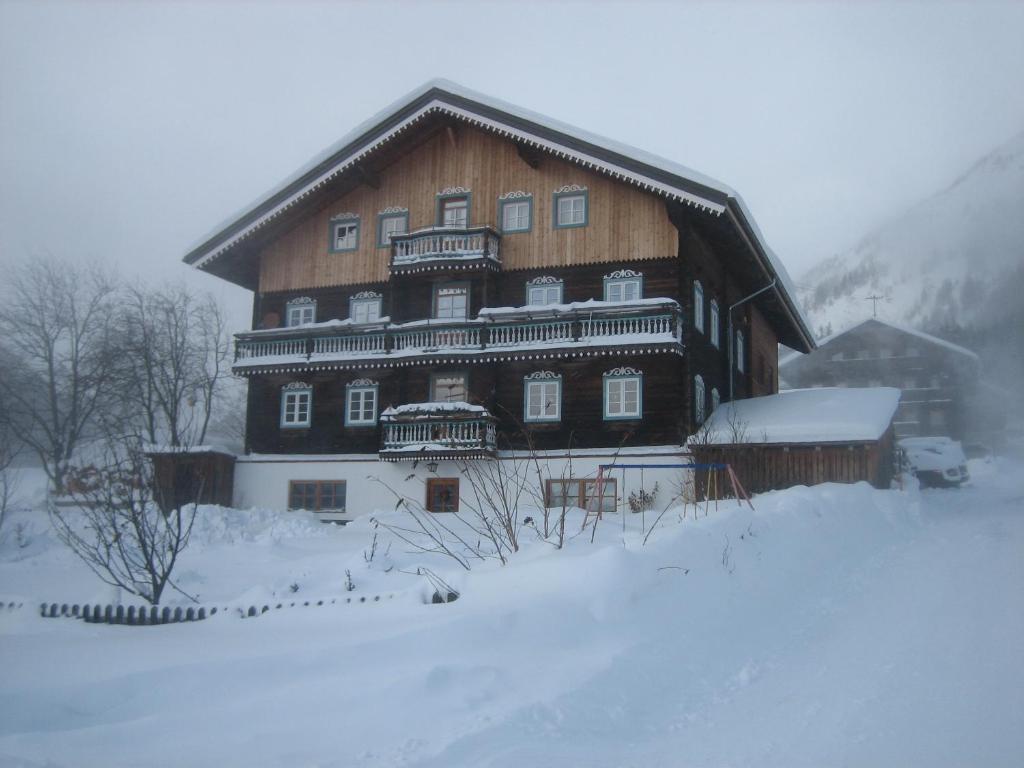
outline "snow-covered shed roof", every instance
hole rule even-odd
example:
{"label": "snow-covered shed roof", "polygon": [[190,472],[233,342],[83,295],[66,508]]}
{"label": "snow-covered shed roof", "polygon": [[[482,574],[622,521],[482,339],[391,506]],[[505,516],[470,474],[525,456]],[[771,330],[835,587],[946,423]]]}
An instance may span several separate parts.
{"label": "snow-covered shed roof", "polygon": [[791,278],[774,252],[769,247],[742,198],[732,188],[680,164],[458,85],[448,80],[432,79],[353,129],[282,182],[222,222],[193,246],[183,260],[202,270],[276,218],[344,172],[357,169],[365,157],[431,113],[441,113],[460,119],[526,145],[571,161],[716,216],[726,216],[742,232],[768,281],[775,279],[775,291],[802,345],[813,350],[814,342],[809,325],[796,300]]}
{"label": "snow-covered shed roof", "polygon": [[[916,337],[928,343],[934,344],[971,358],[976,361],[980,359],[978,355],[969,349],[924,332],[905,324],[894,321],[875,318],[869,318],[859,322],[852,326],[818,340],[817,347],[821,349],[834,340],[871,323],[885,326]],[[780,368],[801,357],[805,354],[796,350],[782,356],[779,360]]]}
{"label": "snow-covered shed roof", "polygon": [[889,387],[869,388],[817,388],[782,391],[778,394],[723,403],[714,411],[700,431],[690,440],[691,444],[704,443],[718,445],[741,443],[746,444],[767,444],[869,442],[880,439],[889,427],[900,400],[900,390]]}

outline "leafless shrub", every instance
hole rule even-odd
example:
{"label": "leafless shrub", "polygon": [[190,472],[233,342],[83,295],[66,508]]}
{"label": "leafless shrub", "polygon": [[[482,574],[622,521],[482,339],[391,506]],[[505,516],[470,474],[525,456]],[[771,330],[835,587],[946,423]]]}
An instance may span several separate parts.
{"label": "leafless shrub", "polygon": [[108,440],[103,466],[88,473],[88,480],[77,482],[72,492],[76,507],[60,507],[51,501],[48,508],[51,521],[58,536],[101,580],[157,605],[168,586],[193,600],[172,581],[172,573],[181,553],[188,545],[197,509],[196,503],[165,514],[153,498],[153,474],[151,464],[143,452],[141,439],[136,436]]}

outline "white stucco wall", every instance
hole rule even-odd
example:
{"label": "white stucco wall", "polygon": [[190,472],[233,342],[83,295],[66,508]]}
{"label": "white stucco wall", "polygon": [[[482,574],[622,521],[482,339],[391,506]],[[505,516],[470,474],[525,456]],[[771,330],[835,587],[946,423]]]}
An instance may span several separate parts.
{"label": "white stucco wall", "polygon": [[[425,503],[426,480],[431,477],[460,478],[460,495],[464,504],[473,502],[470,484],[461,473],[461,462],[439,461],[436,473],[431,473],[426,462],[383,462],[373,454],[340,456],[252,455],[239,457],[236,463],[233,504],[239,508],[255,507],[281,509],[288,508],[289,480],[346,480],[346,511],[340,520],[394,508],[399,493],[421,503]],[[679,464],[688,460],[679,446],[652,446],[618,450],[580,450],[570,458],[563,452],[540,452],[538,461],[543,479],[557,479],[571,476],[578,479],[596,479],[600,465]],[[690,477],[689,471],[677,468],[615,469],[605,475],[615,479],[619,509],[628,509],[628,495],[642,487],[649,493],[656,482],[660,488],[654,505],[660,510]],[[509,475],[518,468],[532,489],[538,486],[537,469],[525,461],[503,455],[493,461],[503,462],[502,470]],[[535,507],[535,500],[524,492],[519,506]]]}

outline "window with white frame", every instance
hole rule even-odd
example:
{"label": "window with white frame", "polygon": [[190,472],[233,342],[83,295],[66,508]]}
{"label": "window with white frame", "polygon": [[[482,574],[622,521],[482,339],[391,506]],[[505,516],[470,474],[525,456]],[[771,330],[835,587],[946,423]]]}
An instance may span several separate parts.
{"label": "window with white frame", "polygon": [[563,291],[564,285],[563,281],[548,277],[541,277],[527,283],[527,304],[534,306],[543,306],[561,304],[563,300]]}
{"label": "window with white frame", "polygon": [[737,329],[736,333],[735,350],[736,360],[735,362],[737,370],[741,373],[745,373],[745,340],[743,332]]}
{"label": "window with white frame", "polygon": [[308,297],[304,297],[290,302],[286,305],[286,326],[297,326],[314,323],[316,314],[316,302]]}
{"label": "window with white frame", "polygon": [[720,343],[720,325],[719,306],[716,300],[712,299],[710,303],[710,341],[715,347],[719,347]]}
{"label": "window with white frame", "polygon": [[441,199],[441,225],[445,227],[456,228],[465,228],[468,226],[469,204],[468,196],[452,196]]}
{"label": "window with white frame", "polygon": [[499,201],[501,228],[503,233],[527,232],[531,230],[532,208],[532,198],[524,196],[512,199],[503,199]]}
{"label": "window with white frame", "polygon": [[552,422],[559,421],[561,417],[561,377],[549,371],[543,371],[526,376],[524,382],[525,392],[524,421],[529,422]]}
{"label": "window with white frame", "polygon": [[468,311],[469,286],[465,283],[448,283],[435,286],[434,309],[434,317],[438,319],[463,319],[467,317]]}
{"label": "window with white frame", "polygon": [[706,418],[706,392],[704,382],[701,376],[697,375],[694,380],[694,419],[696,424],[702,424]]}
{"label": "window with white frame", "polygon": [[311,426],[312,387],[308,384],[294,383],[285,386],[282,390],[281,399],[281,412],[280,427],[285,428],[298,428]]}
{"label": "window with white frame", "polygon": [[640,371],[632,368],[623,367],[615,369],[604,374],[603,381],[603,416],[605,420],[628,419],[640,418],[642,414],[642,375]]}
{"label": "window with white frame", "polygon": [[345,422],[346,426],[371,426],[376,424],[378,404],[378,386],[376,382],[366,379],[359,379],[348,384],[346,388],[346,411]]}
{"label": "window with white frame", "polygon": [[330,221],[330,252],[335,253],[355,250],[358,248],[359,222],[357,217],[351,216],[349,217],[338,217]]}
{"label": "window with white frame", "polygon": [[604,277],[604,301],[615,302],[635,301],[642,298],[642,274],[629,270],[619,270]]}
{"label": "window with white frame", "polygon": [[577,187],[564,187],[554,195],[555,228],[582,227],[588,223],[588,194],[585,189]]}
{"label": "window with white frame", "polygon": [[390,245],[392,237],[399,234],[405,234],[408,230],[408,211],[403,212],[384,212],[379,215],[378,234],[378,247],[385,247]]}
{"label": "window with white frame", "polygon": [[716,387],[711,389],[711,395],[712,413],[719,407],[720,403],[720,394]]}
{"label": "window with white frame", "polygon": [[355,323],[371,323],[376,322],[381,318],[382,296],[368,292],[358,294],[350,299],[350,318]]}
{"label": "window with white frame", "polygon": [[430,398],[431,402],[466,402],[468,393],[466,374],[462,372],[432,374],[431,379],[431,385]]}
{"label": "window with white frame", "polygon": [[694,327],[698,332],[704,333],[704,293],[702,285],[699,281],[695,280],[693,284]]}

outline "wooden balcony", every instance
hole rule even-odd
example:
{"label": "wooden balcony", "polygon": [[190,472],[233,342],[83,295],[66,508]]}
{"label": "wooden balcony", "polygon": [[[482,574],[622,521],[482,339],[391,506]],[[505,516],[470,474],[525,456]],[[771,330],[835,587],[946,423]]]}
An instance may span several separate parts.
{"label": "wooden balcony", "polygon": [[490,227],[458,228],[433,227],[402,235],[393,235],[391,240],[392,250],[390,268],[393,275],[412,274],[441,270],[500,269],[500,235]]}
{"label": "wooden balcony", "polygon": [[494,457],[496,449],[495,419],[486,409],[463,402],[446,403],[414,403],[386,409],[381,415],[382,438],[379,458],[387,461],[438,460],[458,458],[468,459]]}
{"label": "wooden balcony", "polygon": [[682,316],[678,303],[669,299],[650,299],[627,303],[592,301],[560,306],[483,309],[477,319],[457,321],[435,320],[365,326],[337,321],[315,325],[236,334],[234,371],[239,374],[297,370],[379,368],[426,364],[439,361],[466,363],[611,354],[626,348],[638,352],[665,352],[682,354]]}

